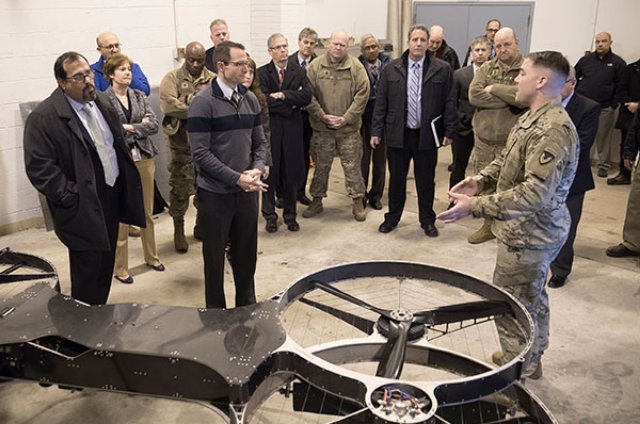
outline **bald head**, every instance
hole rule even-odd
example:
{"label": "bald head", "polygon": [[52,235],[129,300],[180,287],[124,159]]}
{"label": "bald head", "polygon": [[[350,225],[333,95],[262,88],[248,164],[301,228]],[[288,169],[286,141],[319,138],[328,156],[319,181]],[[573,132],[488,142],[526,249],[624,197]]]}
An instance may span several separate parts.
{"label": "bald head", "polygon": [[595,49],[597,54],[601,56],[605,55],[610,51],[612,43],[612,38],[610,33],[606,32],[601,32],[596,35],[595,40]]}
{"label": "bald head", "polygon": [[96,38],[97,50],[105,60],[112,56],[113,54],[120,53],[120,42],[116,34],[112,32],[104,32],[99,34]]}
{"label": "bald head", "polygon": [[438,25],[433,25],[429,31],[430,35],[429,40],[429,48],[432,52],[436,52],[442,45],[444,38],[444,28]]}
{"label": "bald head", "polygon": [[518,40],[513,30],[508,27],[504,27],[497,32],[494,39],[494,43],[496,52],[496,55],[501,62],[507,65],[511,65],[519,53],[519,47]]}
{"label": "bald head", "polygon": [[328,54],[330,59],[332,63],[337,63],[344,59],[349,51],[347,49],[348,45],[349,35],[345,32],[341,31],[337,31],[332,33],[330,39],[328,47]]}
{"label": "bald head", "polygon": [[185,61],[184,65],[189,74],[195,77],[200,76],[204,68],[205,62],[205,58],[206,54],[204,46],[198,42],[194,41],[187,44],[185,48]]}

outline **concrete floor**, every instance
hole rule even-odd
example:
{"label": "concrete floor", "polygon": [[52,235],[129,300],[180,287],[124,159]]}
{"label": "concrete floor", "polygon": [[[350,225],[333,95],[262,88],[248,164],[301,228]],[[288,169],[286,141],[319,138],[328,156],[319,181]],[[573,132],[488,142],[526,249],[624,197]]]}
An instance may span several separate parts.
{"label": "concrete floor", "polygon": [[[544,403],[561,423],[599,424],[604,423],[640,423],[639,403],[640,343],[640,264],[637,259],[612,259],[604,254],[606,247],[620,242],[629,186],[611,187],[602,179],[597,179],[597,188],[587,194],[582,220],[578,231],[574,269],[564,289],[549,289],[552,313],[550,347],[544,357],[544,378],[525,383]],[[437,224],[441,236],[435,240],[425,237],[418,224],[413,182],[408,187],[411,192],[402,221],[395,231],[386,235],[377,232],[385,211],[369,211],[365,223],[353,221],[349,199],[344,194],[342,172],[337,161],[331,179],[331,188],[322,216],[308,220],[300,217],[301,232],[290,234],[283,225],[276,234],[267,234],[260,218],[259,253],[256,280],[258,299],[264,299],[283,289],[300,277],[331,265],[360,260],[410,260],[448,268],[491,281],[496,249],[495,241],[473,247],[465,239],[481,222],[470,217],[456,224]],[[13,382],[0,385],[0,423],[127,423],[223,422],[215,413],[201,405],[177,401],[90,391],[75,393],[53,387],[45,389],[31,383]],[[166,213],[157,218],[156,232],[160,256],[167,269],[165,273],[157,273],[144,266],[139,241],[131,238],[129,255],[134,285],[123,285],[114,280],[110,303],[137,302],[203,307],[204,297],[201,245],[190,238],[191,245],[188,254],[178,255],[173,251],[171,219]],[[53,234],[40,229],[31,229],[0,238],[0,247],[9,246],[14,250],[36,254],[51,260],[58,269],[64,293],[69,293],[67,253]],[[438,164],[435,208],[438,213],[446,208],[448,150],[443,150]],[[191,207],[187,222],[193,224],[195,215]],[[229,282],[227,299],[233,299],[233,288]]]}

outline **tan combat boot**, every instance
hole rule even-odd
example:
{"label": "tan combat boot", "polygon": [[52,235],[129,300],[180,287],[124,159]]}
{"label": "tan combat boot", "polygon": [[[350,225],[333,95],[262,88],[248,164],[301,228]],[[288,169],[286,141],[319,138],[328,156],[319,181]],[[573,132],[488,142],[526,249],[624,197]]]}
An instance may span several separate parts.
{"label": "tan combat boot", "polygon": [[353,201],[352,213],[356,221],[357,221],[361,222],[366,220],[366,215],[364,203],[364,197],[360,197],[354,198]]}
{"label": "tan combat boot", "polygon": [[483,243],[490,240],[495,239],[495,237],[491,230],[491,220],[486,218],[484,223],[475,233],[471,234],[468,238],[468,242],[472,244],[478,244]]}
{"label": "tan combat boot", "polygon": [[184,218],[182,217],[178,218],[174,217],[174,246],[176,251],[180,253],[186,253],[189,246],[185,236],[184,229]]}
{"label": "tan combat boot", "polygon": [[308,207],[301,215],[305,218],[311,218],[323,212],[322,198],[320,197],[314,197],[311,203]]}

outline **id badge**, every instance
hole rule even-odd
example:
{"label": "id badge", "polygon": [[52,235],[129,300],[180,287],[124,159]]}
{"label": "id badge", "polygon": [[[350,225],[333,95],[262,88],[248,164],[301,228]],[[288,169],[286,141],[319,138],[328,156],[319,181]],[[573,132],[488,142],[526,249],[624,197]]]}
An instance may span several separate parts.
{"label": "id badge", "polygon": [[140,149],[136,146],[132,148],[131,149],[131,154],[134,161],[135,162],[139,161],[141,160],[141,156]]}

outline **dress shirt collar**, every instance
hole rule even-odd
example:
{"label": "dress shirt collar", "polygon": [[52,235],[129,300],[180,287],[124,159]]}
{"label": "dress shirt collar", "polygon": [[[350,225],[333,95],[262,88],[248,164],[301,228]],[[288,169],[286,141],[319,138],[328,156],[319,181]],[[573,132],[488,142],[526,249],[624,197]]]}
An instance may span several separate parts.
{"label": "dress shirt collar", "polygon": [[237,91],[237,86],[233,88],[228,85],[224,82],[218,77],[216,80],[217,83],[223,93],[223,94],[227,99],[231,100],[234,91],[238,92]]}
{"label": "dress shirt collar", "polygon": [[562,104],[565,109],[567,106],[574,94],[573,90],[570,95],[569,95],[564,99],[562,100]]}
{"label": "dress shirt collar", "polygon": [[426,56],[423,56],[420,60],[416,61],[413,61],[409,55],[408,58],[408,69],[412,69],[414,63],[418,63],[421,70],[423,68],[425,59]]}

